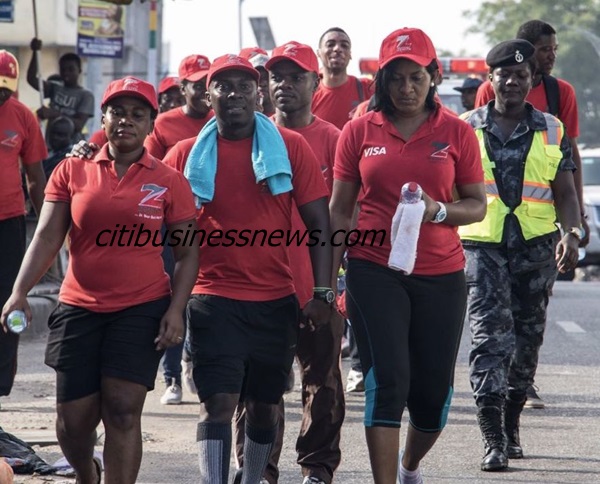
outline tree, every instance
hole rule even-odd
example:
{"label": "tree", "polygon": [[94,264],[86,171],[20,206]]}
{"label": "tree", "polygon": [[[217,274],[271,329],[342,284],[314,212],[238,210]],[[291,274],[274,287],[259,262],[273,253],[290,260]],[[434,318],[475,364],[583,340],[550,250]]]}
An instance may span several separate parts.
{"label": "tree", "polygon": [[591,41],[594,37],[594,32],[600,32],[600,0],[562,0],[561,2],[544,0],[499,0],[497,1],[484,1],[479,9],[462,12],[467,17],[475,22],[468,32],[481,33],[492,46],[503,40],[514,38],[519,25],[530,19],[541,19],[549,23],[556,29],[560,47],[555,68],[554,74],[568,81],[574,86],[577,96],[579,109],[580,133],[579,142],[583,145],[600,145],[600,90],[596,88],[597,82],[597,74],[600,70],[600,38],[595,45]]}

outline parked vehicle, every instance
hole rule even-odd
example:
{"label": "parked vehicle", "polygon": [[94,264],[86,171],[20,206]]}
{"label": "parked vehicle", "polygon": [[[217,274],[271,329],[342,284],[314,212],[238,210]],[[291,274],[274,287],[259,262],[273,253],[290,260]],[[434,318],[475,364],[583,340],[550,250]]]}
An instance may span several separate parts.
{"label": "parked vehicle", "polygon": [[583,260],[579,262],[579,266],[596,265],[600,265],[600,148],[592,149],[581,149],[580,153],[582,165],[583,187],[583,195],[585,208],[585,212],[588,217],[588,223],[590,230],[590,242],[586,249],[586,254]]}

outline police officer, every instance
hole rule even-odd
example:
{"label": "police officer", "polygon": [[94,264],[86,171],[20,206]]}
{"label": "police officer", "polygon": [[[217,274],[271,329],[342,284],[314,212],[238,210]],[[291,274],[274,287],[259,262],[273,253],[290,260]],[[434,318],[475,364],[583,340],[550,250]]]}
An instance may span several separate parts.
{"label": "police officer", "polygon": [[478,78],[467,77],[463,82],[462,86],[452,88],[456,91],[460,92],[461,96],[461,102],[466,111],[474,110],[475,104],[475,100],[478,87],[484,82]]}
{"label": "police officer", "polygon": [[[535,47],[527,41],[516,39],[502,42],[491,49],[486,58],[489,68],[489,76],[495,92],[495,100],[463,116],[474,129],[480,142],[488,202],[487,214],[484,221],[459,228],[467,259],[466,271],[468,287],[469,317],[472,340],[470,355],[470,380],[478,410],[478,420],[485,447],[481,470],[494,471],[508,468],[508,458],[523,458],[523,452],[519,439],[519,417],[525,401],[527,388],[533,382],[544,333],[549,292],[556,269],[565,272],[575,267],[579,242],[581,238],[579,207],[572,174],[575,166],[571,158],[571,148],[562,123],[551,115],[536,109],[524,100],[532,86]],[[557,215],[563,229],[563,236],[555,223]]]}

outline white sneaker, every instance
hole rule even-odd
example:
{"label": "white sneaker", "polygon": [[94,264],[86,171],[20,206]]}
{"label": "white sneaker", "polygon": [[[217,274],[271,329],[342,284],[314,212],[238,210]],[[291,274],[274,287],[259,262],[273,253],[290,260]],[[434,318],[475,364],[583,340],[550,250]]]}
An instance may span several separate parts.
{"label": "white sneaker", "polygon": [[182,390],[180,386],[173,382],[166,390],[159,402],[164,405],[176,405],[182,403]]}
{"label": "white sneaker", "polygon": [[350,393],[355,392],[361,393],[365,391],[363,375],[362,372],[353,370],[351,369],[349,372],[347,377],[346,392]]}
{"label": "white sneaker", "polygon": [[197,389],[193,377],[193,365],[192,361],[186,361],[182,359],[181,361],[182,373],[182,381],[187,390],[191,393],[195,395],[197,394]]}
{"label": "white sneaker", "polygon": [[[402,460],[404,452],[404,448],[399,452],[398,465],[397,484],[424,484],[423,477],[420,468],[415,471],[410,471],[404,470],[403,472]],[[407,473],[413,474],[408,476]]]}

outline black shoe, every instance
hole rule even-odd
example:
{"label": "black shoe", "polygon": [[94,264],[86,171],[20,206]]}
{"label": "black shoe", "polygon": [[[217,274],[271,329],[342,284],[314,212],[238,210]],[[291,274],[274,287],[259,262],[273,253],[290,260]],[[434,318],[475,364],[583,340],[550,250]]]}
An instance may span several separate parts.
{"label": "black shoe", "polygon": [[522,448],[520,445],[509,442],[507,446],[507,454],[509,459],[521,459],[524,457]]}
{"label": "black shoe", "polygon": [[537,389],[533,384],[526,390],[527,399],[524,406],[525,408],[540,409],[545,409],[545,402],[541,399],[537,393]]}
{"label": "black shoe", "polygon": [[481,471],[500,471],[506,469],[508,466],[508,458],[506,454],[502,449],[496,448],[489,449],[481,463]]}
{"label": "black shoe", "polygon": [[520,417],[525,400],[515,401],[508,397],[505,402],[505,413],[504,426],[507,439],[507,446],[506,451],[509,459],[523,459],[523,450],[520,443]]}
{"label": "black shoe", "polygon": [[508,458],[506,452],[506,438],[503,427],[503,408],[491,405],[478,407],[477,417],[484,445],[485,455],[481,463],[481,471],[499,471],[508,468]]}

